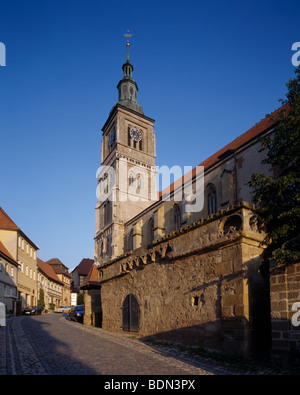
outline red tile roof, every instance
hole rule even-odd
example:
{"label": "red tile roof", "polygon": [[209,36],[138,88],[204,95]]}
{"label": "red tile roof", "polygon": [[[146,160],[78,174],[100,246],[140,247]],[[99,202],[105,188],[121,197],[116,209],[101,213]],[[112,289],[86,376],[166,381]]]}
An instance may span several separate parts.
{"label": "red tile roof", "polygon": [[80,275],[84,276],[88,275],[89,272],[91,268],[94,263],[94,259],[84,258],[77,266],[72,272],[77,271],[79,276]]}
{"label": "red tile roof", "polygon": [[89,271],[89,272],[86,279],[85,280],[80,286],[80,288],[84,288],[90,286],[100,286],[100,282],[98,280],[98,271],[97,266],[93,264]]}
{"label": "red tile roof", "polygon": [[60,280],[55,272],[51,266],[47,263],[38,258],[37,257],[37,262],[39,267],[47,277],[61,284],[63,284]]}
{"label": "red tile roof", "polygon": [[0,228],[15,230],[19,230],[20,229],[7,214],[3,209],[4,208],[0,207]]}
{"label": "red tile roof", "polygon": [[68,268],[57,258],[53,258],[45,262],[48,263],[46,264],[52,265],[53,270],[58,274],[63,274],[66,276],[71,277],[69,273]]}
{"label": "red tile roof", "polygon": [[[204,171],[208,169],[223,159],[219,157],[229,150],[235,151],[256,138],[269,130],[273,127],[275,122],[270,120],[268,116],[263,119],[247,131],[225,146],[207,159],[198,165],[204,167]],[[194,168],[189,172],[159,193],[159,198],[161,199],[163,195],[171,193],[175,189],[179,187],[192,178],[197,174],[197,168]],[[271,116],[275,118],[278,117],[279,113],[284,110],[289,111],[289,105],[284,105],[272,113]]]}
{"label": "red tile roof", "polygon": [[32,246],[38,250],[39,249],[29,238],[15,223],[8,215],[3,209],[4,208],[0,207],[0,228],[3,229],[18,231],[21,236],[27,240]]}

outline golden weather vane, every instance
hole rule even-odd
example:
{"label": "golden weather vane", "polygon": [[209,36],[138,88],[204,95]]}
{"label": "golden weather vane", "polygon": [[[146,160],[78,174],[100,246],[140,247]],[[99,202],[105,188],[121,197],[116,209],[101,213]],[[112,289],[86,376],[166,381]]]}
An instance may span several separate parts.
{"label": "golden weather vane", "polygon": [[124,34],[124,37],[127,38],[127,44],[128,48],[130,44],[129,42],[129,39],[133,36],[132,32],[131,34],[129,30],[126,31],[128,32]]}

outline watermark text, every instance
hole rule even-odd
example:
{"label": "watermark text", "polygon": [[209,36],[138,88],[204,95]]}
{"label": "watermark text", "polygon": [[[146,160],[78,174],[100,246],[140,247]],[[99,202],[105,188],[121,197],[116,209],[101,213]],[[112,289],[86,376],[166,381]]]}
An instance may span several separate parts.
{"label": "watermark text", "polygon": [[294,42],[291,49],[292,51],[296,51],[292,56],[291,61],[293,65],[293,66],[298,67],[300,63],[300,42]]}

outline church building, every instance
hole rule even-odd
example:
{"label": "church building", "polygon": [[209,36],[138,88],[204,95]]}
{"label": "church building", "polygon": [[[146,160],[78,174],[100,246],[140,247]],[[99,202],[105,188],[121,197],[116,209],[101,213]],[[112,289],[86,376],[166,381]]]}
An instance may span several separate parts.
{"label": "church building", "polygon": [[98,202],[96,206],[96,225],[94,259],[98,270],[98,286],[95,292],[100,295],[101,325],[104,330],[132,332],[141,337],[155,336],[159,338],[216,350],[247,354],[259,350],[265,351],[270,347],[269,306],[267,281],[259,271],[262,249],[260,243],[264,238],[247,183],[254,172],[264,172],[269,175],[275,174],[276,169],[260,164],[266,154],[259,151],[261,147],[259,137],[272,133],[274,125],[266,118],[241,135],[162,191],[157,193],[156,141],[153,119],[145,115],[143,109],[138,103],[138,87],[133,77],[134,68],[129,59],[129,42],[127,42],[127,57],[122,67],[123,76],[117,86],[118,98],[102,128],[101,167],[98,173]]}

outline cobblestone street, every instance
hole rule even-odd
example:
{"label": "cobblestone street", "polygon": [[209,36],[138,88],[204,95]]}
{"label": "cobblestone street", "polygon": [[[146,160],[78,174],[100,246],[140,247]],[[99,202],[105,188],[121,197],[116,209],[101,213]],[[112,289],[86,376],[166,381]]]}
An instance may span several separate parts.
{"label": "cobblestone street", "polygon": [[222,369],[190,359],[182,352],[175,356],[168,355],[137,340],[127,338],[120,334],[108,333],[99,328],[87,327],[77,323],[69,321],[66,316],[59,314],[50,314],[32,317],[15,317],[8,319],[6,327],[0,327],[0,375],[69,375],[74,374],[81,375],[85,374],[108,375],[207,375],[227,372]]}
{"label": "cobblestone street", "polygon": [[[0,327],[0,375],[177,375],[213,375],[250,374],[250,372],[241,372],[229,369],[200,357],[195,356],[169,348],[147,345],[136,339],[132,339],[122,334],[110,333],[99,328],[89,327],[70,321],[65,314],[47,314],[39,316],[27,316],[8,318],[6,327]],[[267,374],[277,374],[271,372]]]}

